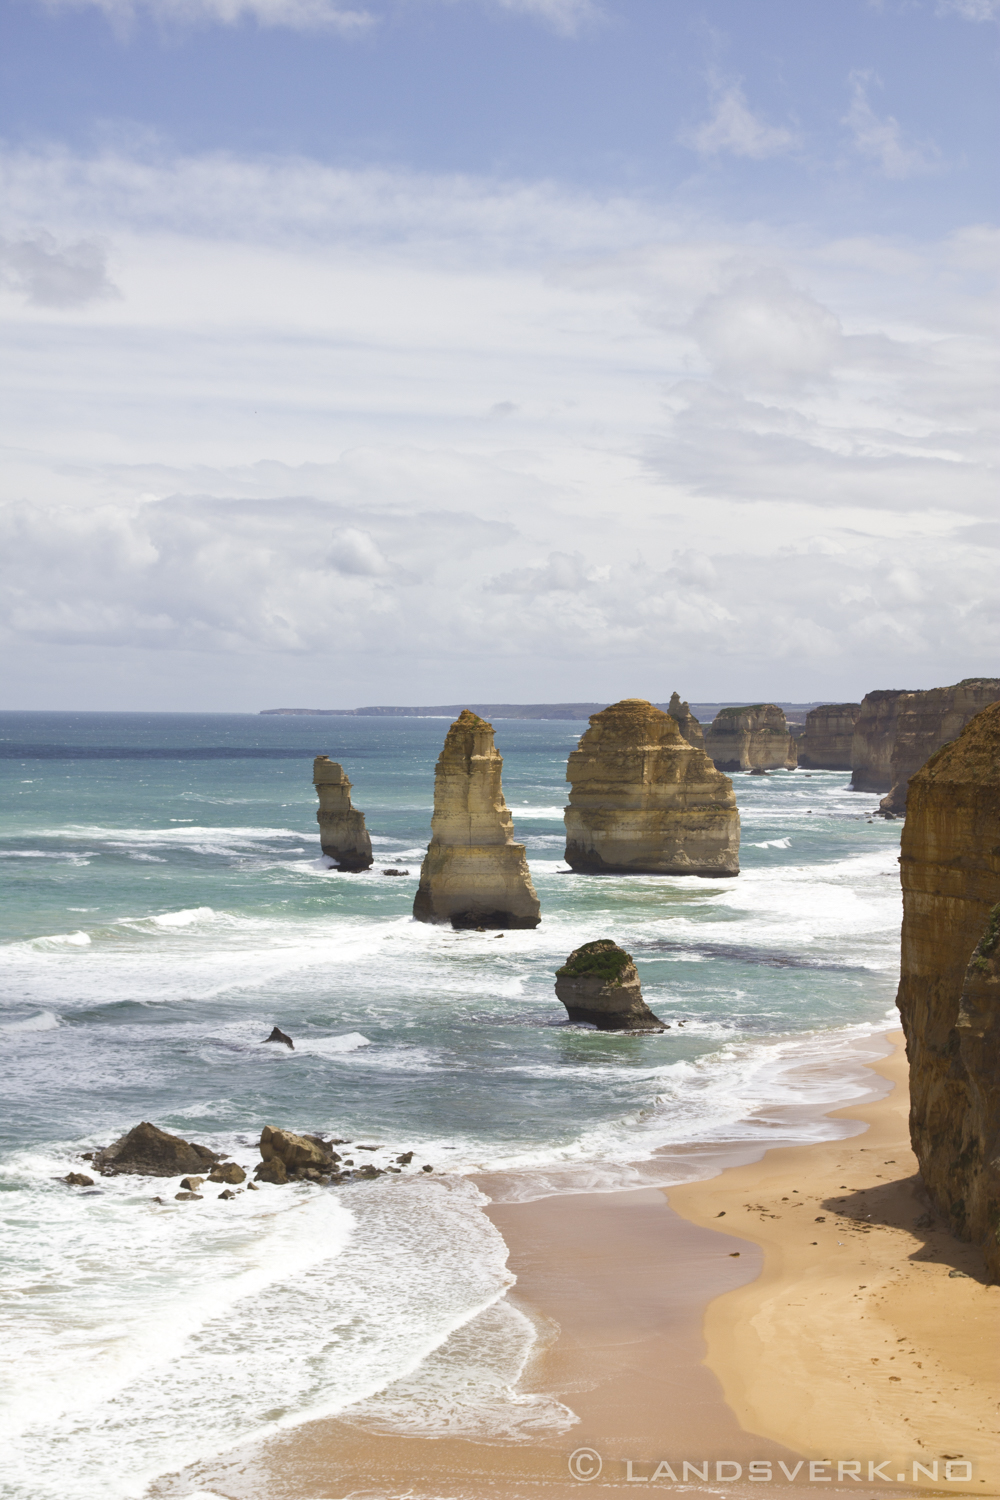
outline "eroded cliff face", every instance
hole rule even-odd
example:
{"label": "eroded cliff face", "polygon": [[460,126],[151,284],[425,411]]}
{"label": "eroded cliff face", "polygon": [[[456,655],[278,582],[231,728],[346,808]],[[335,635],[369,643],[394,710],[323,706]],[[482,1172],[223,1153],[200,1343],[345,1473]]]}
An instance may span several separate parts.
{"label": "eroded cliff face", "polygon": [[771,703],[721,709],[705,732],[705,749],[719,771],[766,771],[785,767],[790,762],[794,765],[790,734],[783,710]]}
{"label": "eroded cliff face", "polygon": [[895,742],[897,717],[900,709],[914,694],[904,690],[880,690],[867,693],[861,703],[852,738],[852,786],[853,790],[888,791],[892,785],[892,753]]}
{"label": "eroded cliff face", "polygon": [[1000,699],[1000,679],[977,678],[967,679],[956,685],[908,694],[898,707],[890,763],[891,791],[880,803],[882,810],[901,815],[906,812],[908,784],[911,778],[939,748],[956,737],[970,720],[984,708]]}
{"label": "eroded cliff face", "polygon": [[678,692],[674,692],[671,696],[667,712],[676,722],[683,738],[690,744],[699,749],[704,750],[704,735],[701,724],[691,712],[687,702],[680,700]]}
{"label": "eroded cliff face", "polygon": [[584,873],[635,873],[727,876],[739,874],[739,817],[731,781],[715,769],[707,755],[683,738],[674,718],[645,700],[629,698],[590,717],[590,726],[569,758],[566,777],[572,787],[565,815],[567,842],[565,858],[573,869]]}
{"label": "eroded cliff face", "polygon": [[314,759],[314,781],[320,804],[316,815],[320,828],[321,847],[324,855],[335,860],[339,869],[352,872],[368,869],[373,863],[371,842],[365,826],[364,813],[352,807],[350,794],[353,787],[341,765],[322,755]]}
{"label": "eroded cliff face", "polygon": [[984,710],[910,780],[908,813],[902,836],[901,871],[904,903],[900,985],[897,997],[910,1059],[911,1137],[923,1177],[938,1212],[959,1237],[980,1244],[993,1277],[1000,1277],[1000,1197],[998,1193],[998,1111],[1000,1107],[1000,978],[997,971],[997,903],[1000,898],[1000,702]]}
{"label": "eroded cliff face", "polygon": [[805,731],[798,743],[798,765],[805,769],[851,770],[852,766],[852,753],[855,724],[861,707],[857,702],[832,705],[823,705],[807,713]]}
{"label": "eroded cliff face", "polygon": [[420,922],[450,922],[453,927],[535,928],[540,920],[540,905],[530,878],[524,846],[513,841],[513,822],[501,789],[502,758],[494,747],[494,727],[468,710],[464,710],[448,731],[436,768],[431,842],[423,862],[412,915]]}

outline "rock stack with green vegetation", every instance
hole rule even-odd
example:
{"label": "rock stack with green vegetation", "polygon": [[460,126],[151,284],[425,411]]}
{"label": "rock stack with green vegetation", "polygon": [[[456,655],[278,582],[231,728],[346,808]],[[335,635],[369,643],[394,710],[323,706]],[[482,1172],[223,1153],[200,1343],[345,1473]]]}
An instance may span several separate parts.
{"label": "rock stack with green vegetation", "polygon": [[555,988],[557,997],[566,1008],[570,1021],[589,1024],[606,1031],[663,1031],[665,1026],[646,1005],[642,996],[639,978],[631,956],[610,939],[591,941],[573,951],[556,975]]}

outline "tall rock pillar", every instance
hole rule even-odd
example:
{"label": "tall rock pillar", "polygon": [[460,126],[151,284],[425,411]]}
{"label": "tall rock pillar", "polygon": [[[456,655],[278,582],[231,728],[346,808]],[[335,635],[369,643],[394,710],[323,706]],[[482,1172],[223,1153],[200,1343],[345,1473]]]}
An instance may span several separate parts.
{"label": "tall rock pillar", "polygon": [[423,863],[413,911],[416,921],[451,923],[454,928],[535,928],[540,920],[540,905],[530,878],[524,846],[513,841],[513,821],[503,796],[501,781],[502,759],[495,748],[493,725],[465,709],[448,732],[436,766],[432,839]]}
{"label": "tall rock pillar", "polygon": [[739,874],[739,817],[731,781],[715,769],[707,754],[684,739],[674,717],[645,700],[629,698],[590,717],[590,726],[569,758],[566,776],[572,787],[565,817],[567,836],[565,859],[575,871],[594,874],[615,873],[680,874],[715,877]]}
{"label": "tall rock pillar", "polygon": [[350,794],[352,786],[341,765],[322,755],[314,759],[314,781],[320,804],[316,815],[320,828],[321,849],[324,855],[335,860],[340,870],[354,872],[368,869],[373,863],[371,841],[366,829],[363,812],[352,807]]}

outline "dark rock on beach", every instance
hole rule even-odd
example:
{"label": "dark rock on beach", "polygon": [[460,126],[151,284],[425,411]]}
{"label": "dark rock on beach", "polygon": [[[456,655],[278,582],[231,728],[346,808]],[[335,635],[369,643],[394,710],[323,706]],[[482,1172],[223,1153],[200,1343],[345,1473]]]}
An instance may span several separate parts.
{"label": "dark rock on beach", "polygon": [[193,1143],[161,1130],[148,1122],[142,1122],[109,1146],[94,1153],[93,1166],[104,1176],[126,1174],[171,1177],[190,1172],[205,1171],[220,1160],[220,1156],[206,1147]]}
{"label": "dark rock on beach", "polygon": [[243,1183],[246,1178],[246,1172],[234,1162],[226,1162],[215,1165],[209,1174],[209,1181],[216,1183],[224,1183],[234,1185]]}
{"label": "dark rock on beach", "polygon": [[570,954],[565,964],[557,971],[555,986],[557,998],[565,1005],[570,1021],[590,1024],[605,1031],[663,1031],[666,1027],[649,1009],[642,998],[640,981],[631,956],[612,941],[605,939],[585,944]]}
{"label": "dark rock on beach", "polygon": [[203,1201],[203,1196],[195,1192],[186,1190],[178,1191],[174,1196],[176,1200],[187,1201]]}
{"label": "dark rock on beach", "polygon": [[71,1186],[90,1187],[94,1186],[94,1179],[85,1174],[75,1172],[71,1172],[62,1179],[66,1184]]}
{"label": "dark rock on beach", "polygon": [[294,1043],[292,1039],[275,1025],[268,1037],[264,1039],[264,1043],[280,1043],[285,1045],[290,1049],[294,1050]]}

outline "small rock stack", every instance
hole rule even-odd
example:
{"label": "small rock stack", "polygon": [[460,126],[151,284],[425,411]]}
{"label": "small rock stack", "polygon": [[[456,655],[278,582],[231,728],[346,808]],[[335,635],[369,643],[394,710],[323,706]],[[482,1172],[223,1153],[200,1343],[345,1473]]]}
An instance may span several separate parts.
{"label": "small rock stack", "polygon": [[590,942],[573,951],[556,975],[555,989],[557,997],[566,1008],[570,1021],[594,1025],[598,1030],[635,1032],[664,1031],[665,1026],[644,1003],[637,971],[630,955],[611,940],[605,939]]}

